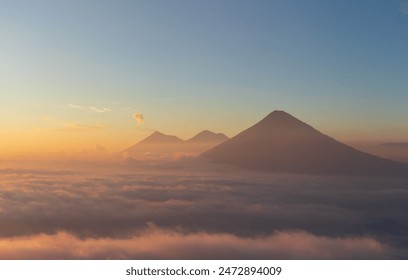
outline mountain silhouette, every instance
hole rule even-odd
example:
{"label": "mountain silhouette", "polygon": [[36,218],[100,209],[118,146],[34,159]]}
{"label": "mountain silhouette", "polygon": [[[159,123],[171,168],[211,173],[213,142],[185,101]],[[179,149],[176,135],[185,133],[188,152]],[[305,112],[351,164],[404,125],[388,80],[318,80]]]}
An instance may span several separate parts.
{"label": "mountain silhouette", "polygon": [[164,144],[177,143],[181,143],[184,141],[183,140],[175,136],[171,135],[167,135],[162,133],[158,131],[157,131],[152,134],[138,143],[139,144]]}
{"label": "mountain silhouette", "polygon": [[157,131],[141,141],[122,152],[128,155],[143,155],[158,159],[159,158],[164,158],[171,157],[175,154],[193,155],[197,155],[229,139],[228,137],[221,133],[216,133],[206,130],[205,130],[186,141],[172,135],[167,135]]}
{"label": "mountain silhouette", "polygon": [[171,135],[167,135],[157,131],[152,134],[146,138],[122,152],[128,155],[148,155],[155,158],[159,158],[163,155],[182,151],[184,142],[183,140],[175,136]]}
{"label": "mountain silhouette", "polygon": [[187,141],[187,142],[192,143],[220,143],[224,142],[229,139],[227,136],[222,133],[216,133],[206,130],[204,130],[188,140]]}
{"label": "mountain silhouette", "polygon": [[321,133],[309,125],[297,119],[284,111],[274,111],[259,122],[223,143],[201,154],[214,162],[234,165],[257,170],[287,173],[349,175],[408,176],[408,165],[374,156],[357,150]]}

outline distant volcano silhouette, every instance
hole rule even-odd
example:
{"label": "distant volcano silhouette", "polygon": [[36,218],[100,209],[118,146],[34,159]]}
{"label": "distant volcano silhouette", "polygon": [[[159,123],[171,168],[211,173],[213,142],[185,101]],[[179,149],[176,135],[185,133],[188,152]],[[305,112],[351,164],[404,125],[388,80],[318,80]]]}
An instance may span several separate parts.
{"label": "distant volcano silhouette", "polygon": [[171,135],[167,135],[157,131],[152,134],[146,138],[134,145],[124,151],[124,153],[130,155],[145,154],[149,154],[153,153],[154,155],[161,154],[165,154],[170,153],[179,152],[183,150],[184,142],[183,140],[175,136]]}
{"label": "distant volcano silhouette", "polygon": [[123,152],[129,155],[145,154],[160,155],[179,153],[195,154],[196,155],[213,147],[229,139],[228,137],[221,133],[216,133],[206,130],[205,130],[186,141],[172,135],[167,135],[157,131],[141,141],[127,149]]}
{"label": "distant volcano silhouette", "polygon": [[312,127],[283,111],[274,111],[262,120],[229,140],[201,154],[214,162],[234,165],[257,170],[287,173],[352,175],[403,176],[408,176],[408,165],[374,156],[357,150],[321,133]]}
{"label": "distant volcano silhouette", "polygon": [[218,144],[227,141],[229,138],[225,135],[222,133],[216,133],[206,130],[204,130],[187,141],[187,142],[192,143],[216,143]]}
{"label": "distant volcano silhouette", "polygon": [[171,135],[167,135],[162,133],[158,131],[157,131],[152,134],[138,143],[139,144],[165,144],[176,143],[180,143],[184,142],[183,140],[175,136]]}

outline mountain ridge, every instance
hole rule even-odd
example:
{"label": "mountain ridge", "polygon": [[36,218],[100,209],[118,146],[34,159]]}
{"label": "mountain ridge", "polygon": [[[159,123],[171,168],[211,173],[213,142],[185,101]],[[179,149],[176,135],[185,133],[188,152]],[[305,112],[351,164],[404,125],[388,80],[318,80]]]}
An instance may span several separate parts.
{"label": "mountain ridge", "polygon": [[187,140],[184,140],[178,137],[173,135],[169,135],[156,131],[147,137],[128,148],[122,152],[129,154],[146,153],[146,152],[153,153],[163,153],[161,154],[178,152],[195,153],[200,153],[208,149],[229,139],[228,137],[221,133],[215,133],[208,130],[204,130]]}
{"label": "mountain ridge", "polygon": [[306,123],[283,111],[273,111],[260,121],[235,136],[203,153],[202,156],[214,162],[219,163],[235,165],[251,169],[266,171],[289,173],[318,174],[357,175],[365,175],[382,174],[386,176],[391,175],[408,175],[408,165],[379,157],[359,151],[336,140],[322,133]]}
{"label": "mountain ridge", "polygon": [[187,140],[186,141],[186,142],[195,143],[215,142],[221,142],[225,141],[229,139],[225,134],[221,133],[215,133],[211,131],[207,130],[204,130]]}

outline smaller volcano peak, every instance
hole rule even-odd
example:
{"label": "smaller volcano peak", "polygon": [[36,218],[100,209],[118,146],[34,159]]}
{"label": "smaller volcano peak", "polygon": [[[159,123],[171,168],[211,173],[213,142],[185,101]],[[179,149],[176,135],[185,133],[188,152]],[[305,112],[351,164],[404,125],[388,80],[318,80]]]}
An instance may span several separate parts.
{"label": "smaller volcano peak", "polygon": [[214,135],[215,133],[208,130],[204,130],[202,131],[197,135]]}
{"label": "smaller volcano peak", "polygon": [[181,139],[175,136],[169,135],[164,134],[158,131],[155,131],[155,132],[140,142],[138,143],[162,143],[179,142],[183,142]]}
{"label": "smaller volcano peak", "polygon": [[154,133],[149,136],[152,137],[156,137],[167,136],[159,131],[155,131]]}
{"label": "smaller volcano peak", "polygon": [[201,142],[215,142],[220,143],[225,141],[229,139],[228,137],[221,133],[215,133],[208,130],[204,130],[202,131],[187,141],[191,143],[196,142],[196,143]]}

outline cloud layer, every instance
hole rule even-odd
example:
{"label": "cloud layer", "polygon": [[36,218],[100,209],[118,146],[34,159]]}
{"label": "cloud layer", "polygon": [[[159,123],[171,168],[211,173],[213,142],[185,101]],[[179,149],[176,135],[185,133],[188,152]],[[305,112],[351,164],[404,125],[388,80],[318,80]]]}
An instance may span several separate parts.
{"label": "cloud layer", "polygon": [[201,233],[185,234],[174,231],[164,231],[156,228],[152,228],[140,234],[124,239],[100,238],[93,238],[81,239],[69,233],[61,232],[51,235],[42,234],[26,237],[22,237],[11,239],[0,239],[0,259],[363,259],[375,257],[385,258],[388,248],[371,238],[335,238],[319,237],[303,232],[281,232],[268,236],[256,238],[244,238],[229,234],[215,234]]}
{"label": "cloud layer", "polygon": [[[140,161],[92,170],[90,164],[75,163],[77,170],[65,171],[0,169],[0,252],[6,252],[0,258],[33,258],[38,255],[47,258],[96,258],[225,258],[318,258],[408,258],[408,225],[406,217],[408,210],[408,183],[407,179],[355,178],[276,175],[252,172],[198,161],[193,159],[184,159],[169,163]],[[142,242],[162,244],[160,252],[148,247],[139,252],[134,248],[142,248]],[[68,238],[72,244],[72,250],[63,246]],[[49,244],[33,249],[43,239]],[[184,249],[176,253],[172,244]],[[97,244],[92,251],[90,244]]]}

